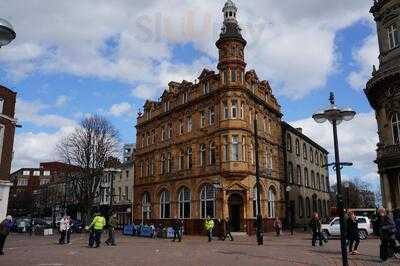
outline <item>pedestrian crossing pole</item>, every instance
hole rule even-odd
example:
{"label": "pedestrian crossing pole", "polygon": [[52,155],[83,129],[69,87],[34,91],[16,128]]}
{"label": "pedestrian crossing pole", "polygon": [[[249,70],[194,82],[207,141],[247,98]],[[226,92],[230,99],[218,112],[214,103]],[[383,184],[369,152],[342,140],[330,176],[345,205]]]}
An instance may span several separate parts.
{"label": "pedestrian crossing pole", "polygon": [[261,187],[260,183],[259,162],[258,140],[257,115],[255,115],[254,120],[254,135],[255,151],[256,171],[256,177],[257,197],[257,207],[256,228],[256,233],[257,241],[258,245],[263,245],[263,241],[262,220],[261,208],[260,193]]}

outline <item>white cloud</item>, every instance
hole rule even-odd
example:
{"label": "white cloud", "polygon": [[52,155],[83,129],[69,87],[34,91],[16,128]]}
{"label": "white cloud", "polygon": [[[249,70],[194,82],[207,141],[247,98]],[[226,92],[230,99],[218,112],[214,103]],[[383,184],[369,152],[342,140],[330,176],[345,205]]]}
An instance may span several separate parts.
{"label": "white cloud", "polygon": [[55,105],[57,107],[61,107],[65,106],[65,104],[71,99],[67,96],[65,95],[61,95],[57,97]]}
{"label": "white cloud", "polygon": [[376,33],[374,33],[367,37],[362,43],[361,47],[357,47],[357,49],[353,51],[353,59],[356,63],[358,67],[357,70],[350,73],[347,79],[352,88],[357,90],[365,88],[365,84],[371,76],[372,70],[372,66],[374,65],[378,68],[379,64],[378,57],[379,50],[378,41]]}
{"label": "white cloud", "polygon": [[[354,162],[353,168],[364,176],[358,176],[366,181],[370,182],[372,181],[373,173],[377,172],[376,164],[373,163],[376,157],[376,144],[378,141],[376,120],[373,112],[367,113],[360,113],[350,122],[344,122],[338,126],[338,136],[341,161],[344,162]],[[332,127],[330,123],[318,124],[311,118],[291,122],[290,124],[297,128],[300,127],[303,129],[303,133],[328,150],[330,154],[331,161],[333,160],[334,152],[333,144]]]}
{"label": "white cloud", "polygon": [[66,126],[68,127],[63,127],[53,133],[47,133],[43,132],[37,133],[30,132],[22,133],[17,133],[15,137],[14,146],[14,156],[12,164],[12,171],[14,171],[24,167],[38,167],[40,162],[52,160],[59,160],[60,158],[56,150],[56,145],[60,142],[62,138],[66,136],[73,131],[74,127]]}
{"label": "white cloud", "polygon": [[111,115],[117,117],[124,116],[128,116],[132,114],[133,112],[133,107],[127,102],[123,102],[121,103],[112,105],[109,111],[107,112]]}
{"label": "white cloud", "polygon": [[[67,73],[82,77],[91,77],[116,80],[139,86],[133,93],[141,98],[155,93],[143,93],[143,88],[155,85],[159,91],[168,84],[165,78],[175,75],[163,75],[163,65],[172,65],[172,48],[174,44],[190,43],[201,52],[213,59],[217,59],[217,50],[214,43],[218,36],[222,21],[222,8],[224,1],[180,0],[163,1],[165,0],[139,1],[121,0],[112,2],[104,0],[90,0],[82,1],[74,0],[57,2],[50,0],[3,0],[0,4],[0,10],[7,10],[8,19],[13,23],[17,33],[17,40],[5,50],[9,49],[8,56],[1,57],[0,61],[9,75],[14,78],[20,78],[34,72]],[[329,74],[335,70],[337,57],[334,41],[336,32],[361,19],[372,18],[368,12],[371,2],[363,0],[339,0],[335,1],[305,0],[291,1],[256,0],[238,3],[239,11],[239,20],[248,43],[247,54],[248,68],[255,68],[261,77],[272,81],[278,94],[282,94],[292,97],[302,97],[324,85]],[[175,66],[176,74],[193,74],[185,69],[196,66],[198,72],[203,68],[194,62]],[[14,54],[11,49],[18,50],[18,56]]]}
{"label": "white cloud", "polygon": [[71,126],[75,126],[76,122],[70,119],[54,114],[47,114],[42,111],[48,107],[48,106],[38,101],[32,102],[28,101],[18,98],[16,104],[16,116],[22,124],[25,123],[31,123],[35,125],[50,128],[58,128]]}

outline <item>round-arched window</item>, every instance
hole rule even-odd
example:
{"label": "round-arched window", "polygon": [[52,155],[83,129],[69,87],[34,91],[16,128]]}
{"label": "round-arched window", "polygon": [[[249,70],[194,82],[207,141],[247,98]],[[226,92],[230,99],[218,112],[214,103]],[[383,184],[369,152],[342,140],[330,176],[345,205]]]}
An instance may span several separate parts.
{"label": "round-arched window", "polygon": [[190,218],[191,208],[191,194],[190,190],[186,187],[182,187],[179,191],[178,199],[179,203],[179,218],[182,219],[186,219]]}
{"label": "round-arched window", "polygon": [[207,216],[211,217],[212,219],[215,215],[215,190],[213,186],[208,184],[203,187],[200,194],[201,208],[201,218],[207,218]]}

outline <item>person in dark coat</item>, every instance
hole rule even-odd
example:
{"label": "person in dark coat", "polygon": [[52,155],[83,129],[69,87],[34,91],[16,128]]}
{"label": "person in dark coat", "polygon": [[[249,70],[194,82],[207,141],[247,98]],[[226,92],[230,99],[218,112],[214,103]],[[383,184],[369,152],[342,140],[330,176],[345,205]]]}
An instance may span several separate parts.
{"label": "person in dark coat", "polygon": [[222,222],[224,235],[222,240],[224,241],[228,236],[231,242],[232,241],[234,240],[232,235],[231,232],[231,222],[228,216],[226,219],[222,219]]}
{"label": "person in dark coat", "polygon": [[349,212],[349,217],[347,221],[347,238],[349,241],[349,253],[352,255],[358,255],[359,253],[357,250],[360,242],[358,224],[357,218],[353,212]]}
{"label": "person in dark coat", "polygon": [[309,225],[312,230],[312,246],[316,246],[315,245],[317,238],[319,239],[319,245],[322,246],[323,246],[323,239],[321,231],[321,222],[318,213],[314,213],[313,217],[310,222]]}
{"label": "person in dark coat", "polygon": [[174,243],[177,237],[179,242],[181,242],[182,237],[181,236],[182,222],[178,219],[177,218],[176,216],[173,222],[173,226],[174,234],[173,241]]}
{"label": "person in dark coat", "polygon": [[399,242],[400,240],[400,209],[397,209],[393,211],[393,217],[396,228],[396,238]]}
{"label": "person in dark coat", "polygon": [[379,227],[379,233],[381,241],[380,250],[380,257],[382,261],[385,261],[396,253],[398,252],[399,248],[398,243],[396,239],[396,232],[397,234],[396,226],[393,220],[389,217],[384,208],[379,208],[378,213],[379,221],[378,219]]}
{"label": "person in dark coat", "polygon": [[8,215],[5,220],[3,220],[0,224],[0,255],[4,255],[3,249],[4,247],[5,241],[13,225],[12,217],[9,215]]}

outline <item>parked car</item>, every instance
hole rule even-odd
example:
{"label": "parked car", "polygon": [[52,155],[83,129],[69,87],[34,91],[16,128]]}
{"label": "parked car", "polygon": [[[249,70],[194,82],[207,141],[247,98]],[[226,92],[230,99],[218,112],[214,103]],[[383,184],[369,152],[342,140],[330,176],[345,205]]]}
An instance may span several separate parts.
{"label": "parked car", "polygon": [[78,220],[72,220],[71,218],[71,231],[74,233],[81,233],[84,227],[83,226],[82,222]]}
{"label": "parked car", "polygon": [[20,218],[16,219],[16,232],[27,232],[30,226],[30,223],[31,219],[29,218]]}
{"label": "parked car", "polygon": [[[366,240],[369,235],[373,234],[373,229],[371,221],[368,217],[362,216],[356,216],[358,223],[359,232],[359,236],[361,240]],[[327,224],[322,224],[322,232],[326,238],[334,236],[340,236],[340,221],[339,217],[335,217]]]}

